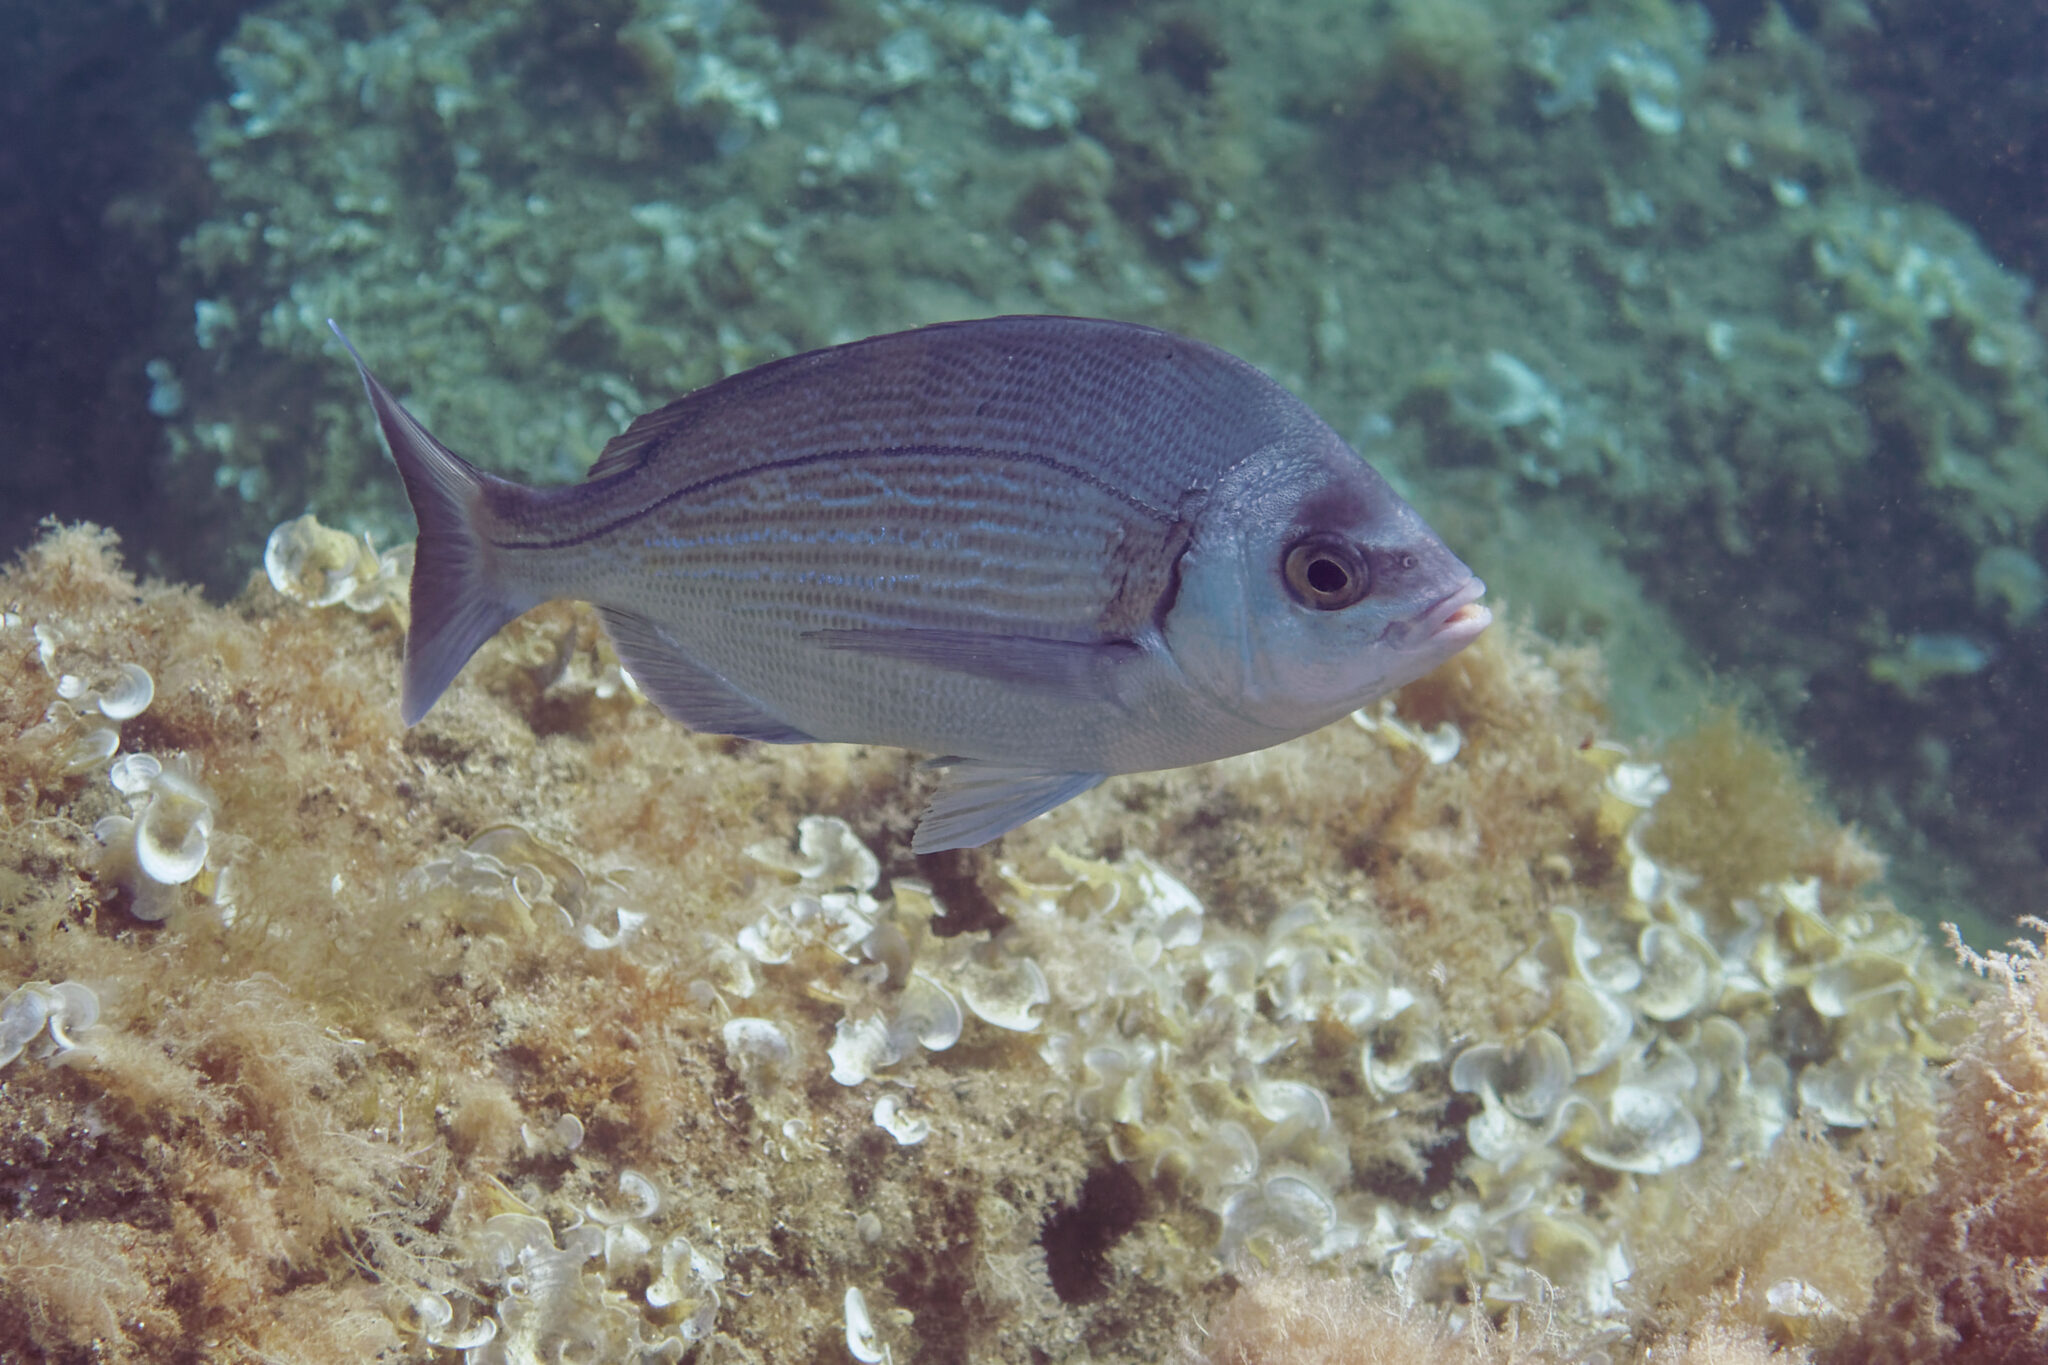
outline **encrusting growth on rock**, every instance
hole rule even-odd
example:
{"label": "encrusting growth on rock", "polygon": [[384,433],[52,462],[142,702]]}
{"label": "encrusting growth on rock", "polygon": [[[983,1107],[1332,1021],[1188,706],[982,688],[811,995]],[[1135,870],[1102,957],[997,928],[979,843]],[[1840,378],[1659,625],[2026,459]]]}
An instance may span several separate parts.
{"label": "encrusting growth on rock", "polygon": [[[417,729],[397,721],[399,628],[390,614],[302,606],[258,579],[228,607],[124,574],[107,535],[57,529],[0,577],[0,1053],[0,1334],[30,1362],[195,1360],[225,1349],[294,1360],[804,1359],[1161,1361],[1559,1361],[1988,1360],[2030,1334],[2042,1263],[2043,1000],[2030,953],[1983,958],[1994,989],[1970,1017],[1963,976],[1879,895],[1874,855],[1820,813],[1789,766],[1724,719],[1664,767],[1604,741],[1596,659],[1501,628],[1379,711],[1275,750],[1183,772],[1120,777],[981,852],[916,859],[908,844],[927,778],[895,750],[765,745],[693,735],[638,702],[587,613],[549,606],[508,627]],[[1806,822],[1748,885],[1707,843],[1752,837],[1729,797]],[[176,826],[144,863],[134,832],[156,799]],[[140,709],[112,697],[134,667],[154,682]],[[87,762],[75,732],[107,727]]]}

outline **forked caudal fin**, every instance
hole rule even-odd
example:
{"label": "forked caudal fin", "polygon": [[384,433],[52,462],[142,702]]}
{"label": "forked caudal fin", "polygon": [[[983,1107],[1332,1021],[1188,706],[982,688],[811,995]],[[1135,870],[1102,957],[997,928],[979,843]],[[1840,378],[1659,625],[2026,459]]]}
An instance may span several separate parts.
{"label": "forked caudal fin", "polygon": [[406,641],[401,708],[402,720],[410,727],[422,718],[476,650],[506,624],[538,602],[506,581],[480,525],[487,487],[528,491],[477,469],[445,447],[395,399],[370,370],[333,319],[328,324],[353,359],[406,488],[420,528],[411,585],[411,619]]}

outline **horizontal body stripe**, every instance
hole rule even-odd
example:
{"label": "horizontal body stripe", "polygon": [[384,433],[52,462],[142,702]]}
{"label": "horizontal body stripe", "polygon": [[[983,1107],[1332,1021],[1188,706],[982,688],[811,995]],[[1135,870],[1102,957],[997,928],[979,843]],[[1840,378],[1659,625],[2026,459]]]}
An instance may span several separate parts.
{"label": "horizontal body stripe", "polygon": [[[792,509],[812,520],[836,506],[859,509],[870,508],[874,497],[897,498],[919,509],[940,511],[949,522],[974,509],[976,500],[949,498],[943,489],[921,496],[910,494],[878,476],[845,467],[863,461],[922,462],[935,465],[945,460],[1032,464],[1121,503],[1144,517],[1165,525],[1175,518],[1172,510],[1151,505],[1079,467],[1027,451],[994,451],[961,447],[899,446],[874,449],[834,450],[784,458],[721,473],[666,491],[643,507],[620,513],[607,521],[572,534],[547,538],[500,537],[490,542],[498,549],[533,551],[566,550],[607,538],[676,504],[698,500],[719,487],[824,465],[843,471],[843,476],[871,478],[877,487],[868,498],[821,499]],[[978,476],[964,473],[951,476],[958,484],[970,483]],[[588,492],[598,493],[603,485],[591,485]],[[935,476],[943,483],[948,476],[941,471]],[[766,515],[774,508],[757,508]]]}
{"label": "horizontal body stripe", "polygon": [[1163,587],[1169,568],[1174,512],[1123,495],[1055,461],[945,449],[821,452],[700,480],[682,495],[617,514],[574,537],[495,536],[496,549],[543,561],[557,591],[631,609],[678,629],[757,606],[812,628],[879,625],[971,628],[983,622],[1081,640],[1125,628],[1103,620],[1106,603],[1133,574]]}

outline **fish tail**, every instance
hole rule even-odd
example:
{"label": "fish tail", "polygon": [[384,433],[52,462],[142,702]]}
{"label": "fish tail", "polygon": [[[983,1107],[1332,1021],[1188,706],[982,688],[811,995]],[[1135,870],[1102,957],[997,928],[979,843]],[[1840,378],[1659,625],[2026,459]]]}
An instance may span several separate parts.
{"label": "fish tail", "polygon": [[411,612],[403,666],[401,716],[407,727],[418,723],[483,642],[540,600],[510,579],[484,531],[492,516],[490,495],[532,496],[532,491],[484,472],[450,451],[404,408],[368,368],[340,328],[330,319],[329,324],[355,363],[407,491],[419,528],[410,592]]}

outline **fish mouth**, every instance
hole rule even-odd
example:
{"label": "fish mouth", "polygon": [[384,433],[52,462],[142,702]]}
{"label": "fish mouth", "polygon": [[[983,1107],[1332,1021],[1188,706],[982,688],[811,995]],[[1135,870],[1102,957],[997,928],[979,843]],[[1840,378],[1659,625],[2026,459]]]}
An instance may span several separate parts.
{"label": "fish mouth", "polygon": [[1489,625],[1492,619],[1491,611],[1479,601],[1486,591],[1486,584],[1473,575],[1444,597],[1389,629],[1390,643],[1406,648],[1426,647],[1451,651],[1461,648]]}

